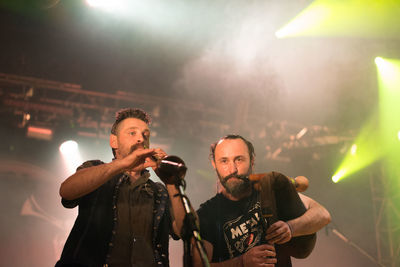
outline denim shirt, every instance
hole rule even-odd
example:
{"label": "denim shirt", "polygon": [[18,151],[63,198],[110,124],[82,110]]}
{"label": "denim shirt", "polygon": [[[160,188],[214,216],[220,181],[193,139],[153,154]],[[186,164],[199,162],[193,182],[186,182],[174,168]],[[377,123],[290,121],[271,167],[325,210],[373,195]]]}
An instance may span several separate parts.
{"label": "denim shirt", "polygon": [[[63,266],[107,266],[106,260],[109,255],[110,249],[113,245],[112,241],[115,234],[115,227],[117,219],[116,214],[116,205],[118,197],[119,187],[125,176],[122,173],[112,178],[104,184],[94,191],[78,199],[70,201],[62,199],[63,206],[67,208],[73,208],[79,206],[78,216],[64,247],[60,260],[57,262],[56,267]],[[149,180],[151,186],[154,193],[153,228],[152,242],[154,251],[154,255],[157,266],[169,266],[168,254],[169,242],[169,233],[174,239],[178,239],[172,232],[168,193],[164,185]],[[103,164],[104,163],[98,160],[86,161],[77,170]]]}

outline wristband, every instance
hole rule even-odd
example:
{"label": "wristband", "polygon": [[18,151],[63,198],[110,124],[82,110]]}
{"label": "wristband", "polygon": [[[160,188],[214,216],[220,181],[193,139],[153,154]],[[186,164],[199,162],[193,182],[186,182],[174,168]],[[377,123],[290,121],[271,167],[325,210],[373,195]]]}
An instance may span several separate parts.
{"label": "wristband", "polygon": [[293,236],[293,230],[291,224],[288,222],[285,223],[288,225],[288,226],[290,230],[291,235],[291,239]]}

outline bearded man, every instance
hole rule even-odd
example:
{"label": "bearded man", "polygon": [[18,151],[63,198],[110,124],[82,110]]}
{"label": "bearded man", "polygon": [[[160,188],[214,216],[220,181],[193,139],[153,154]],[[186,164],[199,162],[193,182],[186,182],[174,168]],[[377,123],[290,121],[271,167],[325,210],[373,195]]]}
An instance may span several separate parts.
{"label": "bearded man", "polygon": [[[169,266],[168,250],[169,234],[176,238],[180,235],[185,213],[182,204],[181,198],[172,178],[159,175],[159,161],[167,155],[161,148],[150,148],[150,116],[141,109],[128,108],[119,111],[111,130],[109,143],[115,158],[109,164],[98,160],[87,161],[78,168],[77,172],[69,177],[61,184],[60,191],[63,207],[72,208],[79,206],[79,213],[56,267],[90,267],[94,266],[127,267]],[[152,167],[157,174],[165,184],[153,182],[150,178],[148,167]]]}
{"label": "bearded man", "polygon": [[[291,243],[292,239],[312,235],[330,222],[330,214],[324,207],[310,198],[298,193],[293,189],[289,179],[282,174],[274,172],[271,173],[271,179],[283,182],[282,190],[274,192],[274,202],[276,199],[277,220],[266,229],[261,213],[260,194],[254,187],[248,176],[252,174],[255,158],[254,147],[250,142],[240,135],[228,135],[211,145],[211,162],[218,176],[221,186],[221,192],[201,205],[197,212],[200,222],[200,231],[211,266],[236,266],[241,267],[264,266],[291,266],[290,256],[296,256],[296,252],[291,255],[285,252],[285,245]],[[193,260],[195,266],[201,266],[201,261],[197,250],[195,250]],[[291,216],[292,210],[295,215]]]}

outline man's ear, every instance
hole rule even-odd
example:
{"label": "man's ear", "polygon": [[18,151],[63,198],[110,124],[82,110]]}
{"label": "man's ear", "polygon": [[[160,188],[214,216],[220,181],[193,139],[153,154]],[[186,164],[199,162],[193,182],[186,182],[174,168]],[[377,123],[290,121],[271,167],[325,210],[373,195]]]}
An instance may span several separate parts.
{"label": "man's ear", "polygon": [[118,149],[118,147],[117,136],[113,134],[111,134],[110,137],[109,141],[110,147],[114,149]]}
{"label": "man's ear", "polygon": [[251,161],[251,166],[253,169],[254,165],[254,157]]}
{"label": "man's ear", "polygon": [[213,159],[211,159],[211,162],[214,169],[216,169],[215,160]]}

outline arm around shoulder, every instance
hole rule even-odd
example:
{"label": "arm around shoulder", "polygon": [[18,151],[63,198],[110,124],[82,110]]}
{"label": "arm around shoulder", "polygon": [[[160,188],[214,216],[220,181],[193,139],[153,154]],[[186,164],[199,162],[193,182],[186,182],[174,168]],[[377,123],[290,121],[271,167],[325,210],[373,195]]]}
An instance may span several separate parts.
{"label": "arm around shoulder", "polygon": [[307,210],[303,215],[299,217],[292,220],[288,221],[292,229],[292,236],[299,236],[311,234],[316,232],[323,228],[326,225],[330,223],[331,219],[330,212],[329,214],[328,210],[316,201],[311,198],[299,193],[301,199]]}

